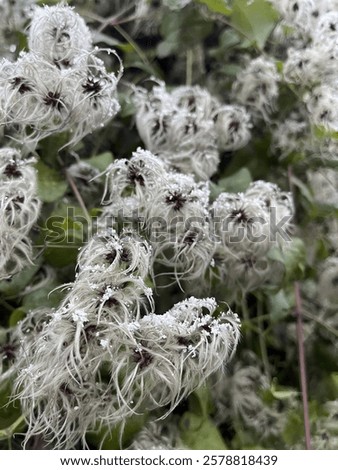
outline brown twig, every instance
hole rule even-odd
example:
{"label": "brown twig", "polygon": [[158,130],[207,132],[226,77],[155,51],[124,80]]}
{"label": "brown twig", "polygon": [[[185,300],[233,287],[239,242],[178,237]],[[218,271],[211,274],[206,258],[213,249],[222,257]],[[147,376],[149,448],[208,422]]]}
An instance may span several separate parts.
{"label": "brown twig", "polygon": [[302,395],[303,411],[304,421],[305,439],[306,449],[309,450],[311,449],[311,437],[310,424],[308,403],[307,380],[306,363],[305,359],[304,342],[303,326],[302,315],[302,305],[300,288],[298,282],[295,282],[294,286],[295,290],[295,302],[296,300],[295,313],[296,319],[297,321],[296,326],[298,349],[298,353],[300,373],[301,391]]}
{"label": "brown twig", "polygon": [[80,206],[83,211],[88,223],[91,223],[91,218],[86,206],[80,193],[77,187],[75,182],[72,177],[67,170],[65,171],[66,177],[73,192],[75,197],[77,200]]}
{"label": "brown twig", "polygon": [[[295,300],[296,331],[298,347],[298,355],[300,374],[300,381],[302,398],[305,439],[306,449],[311,450],[311,437],[309,413],[308,402],[307,381],[306,364],[304,346],[304,336],[303,323],[302,304],[301,293],[299,283],[294,282]],[[289,188],[294,198],[295,195],[292,166],[288,165],[288,174]]]}

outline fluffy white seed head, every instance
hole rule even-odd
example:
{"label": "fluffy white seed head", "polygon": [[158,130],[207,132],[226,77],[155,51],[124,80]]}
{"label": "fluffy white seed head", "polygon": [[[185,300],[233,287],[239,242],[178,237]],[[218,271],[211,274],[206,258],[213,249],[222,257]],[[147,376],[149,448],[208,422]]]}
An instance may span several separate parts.
{"label": "fluffy white seed head", "polygon": [[215,124],[216,128],[218,145],[221,150],[228,151],[236,150],[245,146],[249,141],[251,137],[250,127],[251,129],[250,116],[243,106],[226,105],[219,108],[216,113],[216,122]]}
{"label": "fluffy white seed head", "polygon": [[278,435],[281,431],[285,422],[284,416],[271,406],[267,405],[262,399],[260,395],[269,385],[267,379],[263,374],[259,367],[251,365],[244,365],[238,362],[231,373],[230,371],[224,376],[217,375],[218,380],[212,390],[212,394],[215,401],[217,411],[216,416],[216,421],[220,424],[226,422],[230,419],[235,423],[239,423],[257,434],[260,438],[264,438]]}
{"label": "fluffy white seed head", "polygon": [[216,172],[219,161],[219,156],[217,146],[217,138],[214,121],[215,110],[219,106],[217,100],[211,96],[208,91],[199,87],[179,87],[169,94],[162,82],[149,93],[142,89],[136,90],[135,101],[138,110],[136,116],[136,125],[139,133],[147,148],[169,163],[171,167],[176,168],[185,173],[192,173],[202,180],[208,179]]}
{"label": "fluffy white seed head", "polygon": [[163,5],[171,9],[172,10],[178,10],[182,9],[190,3],[191,3],[191,0],[161,0],[163,1]]}
{"label": "fluffy white seed head", "polygon": [[279,77],[275,63],[270,59],[259,57],[252,60],[248,64],[237,76],[232,89],[234,98],[241,104],[247,107],[251,113],[260,116],[267,120],[269,115],[274,110],[279,93],[278,85]]}
{"label": "fluffy white seed head", "polygon": [[282,122],[278,123],[276,127],[272,131],[272,150],[282,157],[285,157],[293,153],[303,152],[307,149],[308,143],[305,136],[309,134],[309,124],[302,116],[297,113],[292,113],[289,117]]}
{"label": "fluffy white seed head", "polygon": [[37,197],[37,185],[36,172],[32,165],[34,160],[23,160],[19,152],[10,148],[5,148],[0,150],[0,214],[1,224],[0,229],[1,235],[0,278],[7,278],[20,270],[27,264],[31,262],[32,250],[31,243],[28,237],[30,230],[36,222],[40,212],[41,203]]}
{"label": "fluffy white seed head", "polygon": [[309,112],[309,117],[313,124],[322,127],[328,131],[337,132],[338,130],[338,83],[336,82],[331,84],[325,84],[320,85],[305,95],[304,100]]}
{"label": "fluffy white seed head", "polygon": [[331,39],[338,40],[338,11],[331,11],[320,16],[317,24],[315,29],[313,33],[313,38],[314,44],[321,44]]}
{"label": "fluffy white seed head", "polygon": [[311,187],[314,199],[317,203],[325,205],[330,205],[338,208],[337,188],[338,190],[338,177],[337,172],[333,169],[323,168],[316,171],[308,171],[307,175],[310,186]]}
{"label": "fluffy white seed head", "polygon": [[84,21],[71,7],[63,5],[47,6],[35,10],[29,32],[28,44],[31,51],[41,56],[46,60],[56,64],[70,63],[83,51],[89,51],[92,46],[91,34]]}

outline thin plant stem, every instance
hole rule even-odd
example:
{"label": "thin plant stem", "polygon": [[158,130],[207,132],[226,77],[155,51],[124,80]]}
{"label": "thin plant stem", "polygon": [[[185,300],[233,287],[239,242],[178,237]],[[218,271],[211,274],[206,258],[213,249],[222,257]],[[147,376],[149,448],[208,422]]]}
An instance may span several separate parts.
{"label": "thin plant stem", "polygon": [[193,53],[192,49],[188,49],[186,55],[186,84],[187,86],[191,86],[192,85],[192,81],[193,63]]}
{"label": "thin plant stem", "polygon": [[156,75],[156,74],[147,56],[137,44],[125,30],[117,24],[112,24],[112,25],[121,36],[132,46],[136,53],[137,53],[144,64],[151,68],[153,74]]}
{"label": "thin plant stem", "polygon": [[271,381],[270,365],[269,362],[265,337],[264,326],[262,318],[262,316],[263,304],[262,299],[259,295],[257,298],[257,312],[258,316],[257,317],[258,321],[259,333],[259,341],[261,356],[263,364],[265,374],[269,381]]}
{"label": "thin plant stem", "polygon": [[15,432],[16,428],[22,423],[23,423],[25,419],[23,415],[21,415],[18,419],[7,428],[5,429],[1,429],[0,432],[0,441],[3,440],[7,440],[11,438]]}
{"label": "thin plant stem", "polygon": [[86,206],[74,180],[67,170],[66,172],[66,177],[75,196],[80,206],[83,211],[88,222],[90,228],[91,222],[91,218]]}
{"label": "thin plant stem", "polygon": [[[307,380],[306,363],[304,345],[304,337],[301,293],[299,283],[295,282],[294,284],[295,300],[296,331],[298,348],[299,367],[301,391],[302,395],[303,411],[304,423],[305,441],[306,449],[311,450],[311,435],[308,403]],[[288,179],[290,191],[295,198],[292,166],[288,165]]]}
{"label": "thin plant stem", "polygon": [[304,316],[312,320],[320,325],[332,334],[338,337],[338,330],[333,327],[332,327],[329,325],[323,320],[322,320],[309,312],[307,312],[303,310],[302,312],[303,316]]}
{"label": "thin plant stem", "polygon": [[311,436],[308,403],[307,380],[306,363],[305,359],[304,342],[304,337],[302,317],[302,304],[299,283],[295,281],[294,289],[295,287],[295,298],[296,304],[295,313],[297,322],[296,327],[297,338],[300,375],[303,409],[304,422],[305,438],[306,449],[309,450],[311,449]]}
{"label": "thin plant stem", "polygon": [[251,345],[252,343],[252,339],[251,324],[249,312],[247,302],[246,295],[243,291],[241,298],[241,308],[244,321],[244,323],[248,326],[247,329],[247,334],[248,344]]}

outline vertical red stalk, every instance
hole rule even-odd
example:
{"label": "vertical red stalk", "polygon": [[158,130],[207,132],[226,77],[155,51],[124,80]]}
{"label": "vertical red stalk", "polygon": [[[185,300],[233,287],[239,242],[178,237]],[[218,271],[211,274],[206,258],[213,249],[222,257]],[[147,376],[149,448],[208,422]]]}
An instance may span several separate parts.
{"label": "vertical red stalk", "polygon": [[298,352],[300,375],[301,388],[303,408],[304,423],[305,435],[305,439],[306,449],[309,450],[311,449],[311,439],[310,424],[308,404],[307,381],[306,364],[305,360],[304,341],[303,329],[302,314],[302,305],[300,289],[298,282],[295,282],[295,296],[296,304],[295,313],[297,322],[296,327],[297,332]]}

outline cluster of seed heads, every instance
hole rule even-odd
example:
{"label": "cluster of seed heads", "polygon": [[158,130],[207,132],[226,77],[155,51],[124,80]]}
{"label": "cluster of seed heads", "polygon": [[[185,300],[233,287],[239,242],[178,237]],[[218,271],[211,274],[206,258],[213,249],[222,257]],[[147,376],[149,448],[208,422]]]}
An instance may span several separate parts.
{"label": "cluster of seed heads", "polygon": [[36,171],[33,166],[34,160],[32,159],[27,160],[22,159],[21,154],[16,150],[9,148],[2,148],[0,152],[0,236],[1,240],[0,251],[0,279],[7,278],[18,272],[26,265],[31,263],[32,251],[31,241],[29,235],[32,228],[36,222],[40,211],[40,202],[37,196],[37,190]]}
{"label": "cluster of seed heads", "polygon": [[29,31],[28,40],[29,52],[22,52],[15,63],[4,58],[0,64],[0,100],[1,106],[0,123],[10,128],[15,126],[18,140],[24,143],[36,144],[38,140],[49,135],[66,131],[70,133],[68,145],[73,144],[95,129],[103,126],[118,112],[120,107],[116,97],[116,88],[122,68],[118,75],[107,72],[103,61],[97,57],[98,50],[92,46],[91,34],[84,21],[72,8],[64,5],[35,9]]}

